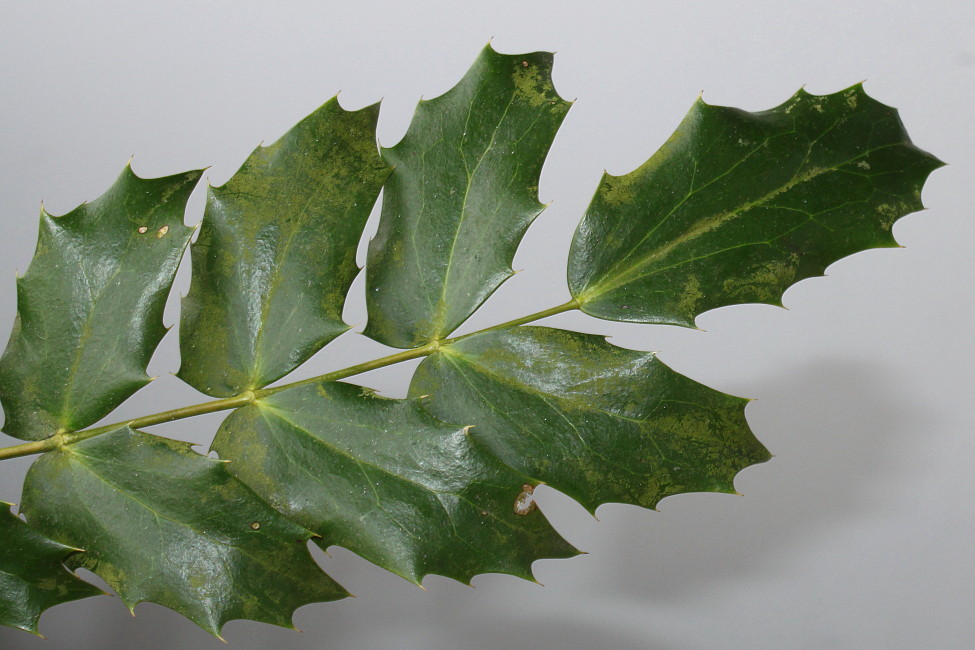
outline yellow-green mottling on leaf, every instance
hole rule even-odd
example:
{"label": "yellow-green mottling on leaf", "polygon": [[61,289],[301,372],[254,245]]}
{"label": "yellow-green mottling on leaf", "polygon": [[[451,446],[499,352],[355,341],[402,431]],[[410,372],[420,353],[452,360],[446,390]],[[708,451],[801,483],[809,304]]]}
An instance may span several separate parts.
{"label": "yellow-green mottling on leaf", "polygon": [[502,55],[487,46],[461,82],[440,97],[420,103],[406,135],[400,143],[382,151],[384,159],[395,168],[386,184],[378,233],[370,242],[366,270],[368,321],[364,334],[393,347],[412,348],[447,337],[475,311],[513,272],[510,265],[523,234],[545,206],[538,201],[538,180],[545,157],[570,104],[559,97],[551,82],[552,54],[542,52],[522,55]]}
{"label": "yellow-green mottling on leaf", "polygon": [[409,392],[413,395],[429,394],[428,409],[441,420],[456,422],[465,419],[475,424],[470,435],[508,465],[576,499],[592,512],[602,503],[621,502],[652,508],[664,497],[679,493],[701,491],[734,492],[733,477],[744,467],[767,460],[770,455],[754,437],[744,418],[745,399],[729,396],[696,383],[667,368],[652,355],[612,346],[601,337],[541,327],[516,327],[467,337],[422,361]]}
{"label": "yellow-green mottling on leaf", "polygon": [[233,178],[221,187],[211,187],[199,239],[192,245],[193,277],[189,294],[184,298],[180,334],[182,363],[178,376],[210,396],[226,397],[263,387],[288,373],[349,327],[341,320],[346,294],[358,270],[354,256],[364,226],[390,168],[379,158],[375,133],[379,104],[356,111],[344,111],[334,98],[299,123],[274,144],[256,149]]}
{"label": "yellow-green mottling on leaf", "polygon": [[[890,229],[895,219],[922,208],[919,191],[929,173],[942,163],[912,145],[894,110],[868,97],[860,85],[832,95],[814,96],[801,91],[777,109],[754,113],[696,102],[672,138],[640,168],[624,176],[605,175],[575,235],[570,254],[568,286],[584,312],[604,319],[693,326],[696,315],[719,306],[752,302],[779,304],[786,288],[804,278],[822,274],[829,264],[854,252],[870,248],[897,246]],[[673,287],[695,287],[694,291],[674,291]]]}

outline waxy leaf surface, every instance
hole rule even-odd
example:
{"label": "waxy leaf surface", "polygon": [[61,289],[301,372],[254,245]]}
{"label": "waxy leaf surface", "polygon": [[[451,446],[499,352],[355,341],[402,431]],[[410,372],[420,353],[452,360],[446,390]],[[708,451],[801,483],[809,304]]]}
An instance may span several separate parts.
{"label": "waxy leaf surface", "polygon": [[0,361],[0,396],[6,417],[4,432],[21,439],[38,440],[59,432],[84,428],[103,417],[150,380],[145,371],[152,354],[166,330],[162,322],[163,309],[180,259],[193,230],[183,225],[185,205],[201,174],[197,171],[156,179],[140,179],[127,166],[115,184],[101,197],[57,218],[42,210],[37,250],[26,274],[17,279],[18,313],[6,351]]}
{"label": "waxy leaf surface", "polygon": [[398,145],[382,151],[384,159],[396,167],[386,185],[378,233],[370,243],[367,264],[367,291],[368,323],[364,334],[393,347],[409,348],[444,338],[461,324],[512,274],[511,261],[525,230],[545,207],[537,201],[539,176],[545,156],[570,105],[559,97],[551,83],[552,54],[501,55],[488,46],[459,84],[440,97],[420,103],[406,135]]}
{"label": "waxy leaf surface", "polygon": [[520,327],[465,337],[426,359],[419,367],[410,390],[412,395],[431,394],[425,405],[437,417],[447,422],[468,421],[475,423],[470,435],[510,466],[569,495],[593,512],[601,503],[618,502],[653,508],[660,499],[673,494],[702,491],[734,492],[733,477],[743,468],[769,459],[769,454],[748,429],[743,410],[747,401],[707,388],[667,368],[651,354],[611,346],[602,337],[542,327]]}
{"label": "waxy leaf surface", "polygon": [[82,580],[66,569],[63,563],[68,555],[78,550],[53,541],[40,534],[10,512],[10,504],[0,502],[0,625],[15,627],[37,634],[39,617],[47,609],[54,605],[104,593],[100,589]]}
{"label": "waxy leaf surface", "polygon": [[150,601],[172,608],[217,636],[227,620],[245,618],[290,627],[293,611],[304,604],[339,599],[348,594],[318,568],[305,546],[312,533],[281,516],[225,471],[224,463],[204,457],[191,450],[189,445],[125,428],[48,453],[38,459],[29,471],[25,485],[23,510],[30,524],[57,541],[87,550],[75,562],[102,577],[130,609],[140,602]]}
{"label": "waxy leaf surface", "polygon": [[379,157],[375,133],[379,104],[356,111],[344,111],[334,98],[314,112],[272,145],[257,148],[232,179],[221,187],[211,187],[200,235],[192,247],[193,277],[190,292],[184,300],[180,334],[182,363],[178,376],[208,395],[224,397],[265,386],[291,371],[349,327],[341,320],[345,296],[358,270],[354,256],[366,221],[389,170]]}
{"label": "waxy leaf surface", "polygon": [[697,101],[669,141],[639,169],[622,176],[605,175],[573,239],[569,267],[569,288],[585,313],[607,319],[693,326],[696,314],[724,305],[753,302],[778,304],[785,289],[804,278],[821,274],[830,263],[863,249],[897,246],[890,228],[903,215],[921,209],[920,190],[928,174],[942,163],[912,145],[894,109],[870,99],[859,85],[833,95],[814,96],[802,91],[777,108],[755,114]]}
{"label": "waxy leaf surface", "polygon": [[502,572],[532,579],[531,563],[540,558],[568,558],[577,552],[552,529],[540,511],[521,516],[514,512],[515,503],[529,479],[505,466],[476,445],[465,427],[447,425],[431,417],[417,400],[383,399],[358,386],[324,381],[277,392],[233,413],[224,423],[212,445],[222,458],[229,460],[228,470],[279,511],[322,537],[315,541],[323,547],[340,545],[389,570],[417,583],[426,575],[435,572],[467,583],[477,573]]}

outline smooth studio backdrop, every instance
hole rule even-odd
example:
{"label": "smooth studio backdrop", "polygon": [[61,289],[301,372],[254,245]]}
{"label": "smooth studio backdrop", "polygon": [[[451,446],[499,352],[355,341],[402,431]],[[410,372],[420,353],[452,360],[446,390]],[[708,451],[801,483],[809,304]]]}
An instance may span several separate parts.
{"label": "smooth studio backdrop", "polygon": [[[231,622],[223,632],[233,648],[437,649],[554,648],[962,648],[975,636],[975,505],[972,342],[975,218],[975,134],[970,113],[975,101],[975,6],[957,2],[652,2],[288,2],[5,2],[0,10],[0,273],[0,339],[6,339],[15,311],[14,271],[25,271],[33,253],[40,201],[55,215],[102,194],[133,154],[133,169],[146,178],[209,166],[209,182],[221,185],[259,142],[269,143],[337,92],[350,110],[383,99],[378,134],[387,147],[402,137],[418,98],[438,96],[458,81],[490,37],[499,52],[557,51],[554,79],[561,96],[575,100],[543,171],[540,199],[554,202],[530,230],[514,263],[520,273],[501,288],[461,331],[489,325],[566,301],[565,264],[571,234],[604,169],[619,175],[637,167],[665,141],[700,92],[708,102],[759,111],[778,105],[803,85],[811,93],[833,93],[865,79],[868,94],[898,109],[915,143],[950,164],[932,175],[923,195],[928,210],[900,220],[894,233],[905,248],[860,253],[787,291],[784,309],[753,305],[716,309],[698,320],[703,331],[601,322],[575,313],[551,318],[546,324],[611,335],[614,344],[658,352],[671,367],[714,388],[755,399],[746,412],[756,434],[777,457],[738,476],[740,496],[699,494],[670,497],[655,512],[611,504],[598,509],[599,522],[561,494],[540,488],[540,506],[569,541],[590,554],[572,560],[536,562],[540,586],[506,576],[480,575],[472,588],[431,575],[423,591],[341,549],[315,556],[357,599],[306,606],[294,618],[303,634],[249,622]],[[47,642],[15,630],[0,630],[0,648],[226,648],[175,613],[152,604],[139,605],[134,620],[116,598],[101,597],[59,606],[41,618]],[[168,374],[178,368],[175,331],[166,337],[149,370],[162,377],[109,417],[109,422],[201,401],[201,395]],[[304,378],[382,355],[383,346],[346,334],[291,376]],[[207,444],[222,417],[218,414],[151,429],[156,433]],[[354,378],[392,396],[403,396],[413,363]],[[29,458],[0,463],[0,500],[17,501]],[[346,318],[360,330],[365,322],[360,276]],[[202,215],[202,188],[191,202],[187,223],[197,223]],[[185,265],[177,281],[177,294],[189,286]],[[179,322],[174,299],[165,321]]]}

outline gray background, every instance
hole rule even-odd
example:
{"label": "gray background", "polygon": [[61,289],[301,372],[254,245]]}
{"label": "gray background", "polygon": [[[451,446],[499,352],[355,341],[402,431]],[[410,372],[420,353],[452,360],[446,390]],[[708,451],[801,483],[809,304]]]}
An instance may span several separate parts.
{"label": "gray background", "polygon": [[[514,266],[520,270],[463,329],[468,331],[564,301],[567,243],[603,169],[620,175],[639,165],[665,140],[702,89],[707,102],[760,110],[780,104],[802,84],[812,93],[834,92],[864,79],[869,94],[898,108],[915,142],[952,164],[934,174],[923,195],[929,210],[904,218],[894,230],[904,249],[865,252],[832,265],[826,279],[805,280],[785,295],[787,309],[750,305],[715,310],[699,319],[704,331],[607,323],[568,313],[547,323],[611,335],[615,344],[657,351],[674,368],[717,389],[758,399],[746,408],[750,424],[777,457],[738,476],[739,496],[699,494],[668,498],[656,512],[615,505],[602,506],[595,522],[581,507],[548,489],[538,491],[542,508],[569,540],[590,554],[572,560],[535,563],[540,586],[505,576],[479,576],[471,588],[430,576],[426,593],[338,548],[321,564],[359,598],[302,608],[294,619],[302,634],[244,621],[227,624],[225,638],[238,648],[969,648],[974,630],[975,434],[972,429],[972,214],[975,196],[975,133],[970,115],[975,95],[974,4],[955,2],[716,2],[712,1],[587,3],[545,2],[222,2],[6,2],[0,9],[1,218],[0,339],[5,339],[15,312],[14,269],[25,270],[32,255],[39,201],[57,215],[104,192],[132,154],[141,176],[158,176],[209,165],[213,184],[225,181],[257,143],[272,140],[339,90],[344,107],[357,108],[383,98],[379,139],[388,146],[402,137],[419,96],[434,97],[455,84],[490,37],[499,52],[556,51],[555,83],[563,97],[576,99],[543,172],[541,200],[555,202],[530,231]],[[116,598],[98,598],[57,607],[41,619],[47,642],[13,630],[0,630],[0,648],[225,648],[176,614],[150,603],[138,606],[134,620]],[[162,377],[110,417],[111,421],[200,401],[200,396],[168,374],[178,366],[174,334],[169,335],[149,369]],[[382,346],[347,334],[292,376],[309,377],[384,353]],[[206,444],[220,418],[211,416],[152,430]],[[389,395],[403,395],[411,365],[357,377]],[[0,498],[16,502],[29,458],[1,464]],[[346,318],[364,326],[360,277]],[[187,221],[199,221],[203,192],[196,192]],[[171,303],[166,322],[179,318]]]}

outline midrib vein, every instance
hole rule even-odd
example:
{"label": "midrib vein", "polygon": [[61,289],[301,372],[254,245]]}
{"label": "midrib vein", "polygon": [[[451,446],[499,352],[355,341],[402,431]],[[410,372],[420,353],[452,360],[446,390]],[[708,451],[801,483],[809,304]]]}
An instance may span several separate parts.
{"label": "midrib vein", "polygon": [[493,149],[496,138],[501,125],[504,121],[514,101],[515,96],[513,92],[492,132],[490,140],[479,157],[473,169],[467,172],[465,163],[465,173],[467,180],[459,218],[452,239],[446,267],[441,288],[441,294],[437,306],[437,312],[433,319],[433,334],[436,339],[450,333],[446,331],[447,292],[460,233],[467,216],[467,205],[474,178],[488,153]]}

